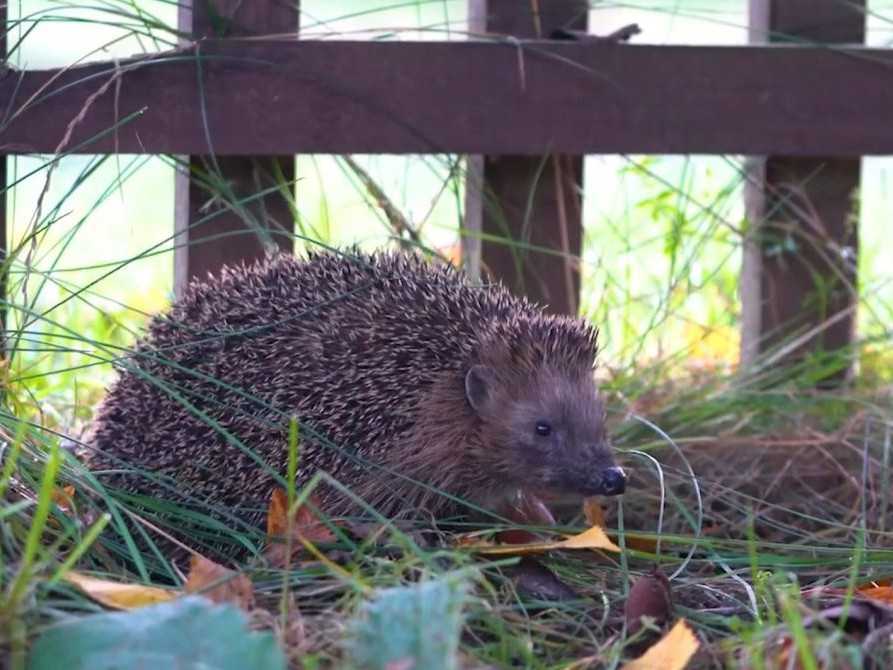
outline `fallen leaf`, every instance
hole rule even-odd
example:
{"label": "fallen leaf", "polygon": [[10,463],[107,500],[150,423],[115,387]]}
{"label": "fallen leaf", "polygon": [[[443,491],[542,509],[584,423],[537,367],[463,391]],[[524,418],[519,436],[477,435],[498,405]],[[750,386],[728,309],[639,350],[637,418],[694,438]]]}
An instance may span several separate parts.
{"label": "fallen leaf", "polygon": [[[871,582],[857,586],[853,594],[854,599],[885,606],[889,609],[893,604],[893,587],[886,583],[887,580]],[[818,588],[804,589],[802,593],[804,597],[817,601],[823,606],[841,605],[847,597],[847,589],[843,588],[823,586]]]}
{"label": "fallen leaf", "polygon": [[893,579],[887,578],[881,579],[874,579],[867,583],[860,585],[858,589],[867,588],[882,586],[893,586]]}
{"label": "fallen leaf", "polygon": [[61,488],[54,488],[52,498],[54,503],[66,514],[70,514],[74,508],[75,487],[71,485],[66,486]]}
{"label": "fallen leaf", "polygon": [[572,536],[559,543],[557,548],[572,549],[603,549],[616,552],[620,552],[620,548],[610,540],[601,527],[593,527],[577,535]]}
{"label": "fallen leaf", "polygon": [[481,539],[483,531],[474,531],[476,532],[465,533],[456,535],[452,539],[453,546],[457,548],[468,549],[479,547],[495,547],[500,545],[488,539]]}
{"label": "fallen leaf", "polygon": [[[52,501],[65,515],[71,518],[75,516],[76,509],[74,501],[75,489],[72,485],[68,485],[61,488],[55,486],[52,492]],[[48,520],[48,525],[52,528],[57,529],[62,528],[59,520],[51,516]]]}
{"label": "fallen leaf", "polygon": [[620,550],[607,536],[602,528],[593,527],[588,530],[560,541],[505,545],[484,542],[465,546],[467,550],[490,555],[524,555],[562,549],[589,549],[619,552]]}
{"label": "fallen leaf", "polygon": [[[588,497],[584,499],[583,508],[583,513],[587,522],[591,526],[597,526],[606,529],[606,523],[602,507],[597,497]],[[628,530],[625,535],[625,547],[649,553],[655,553],[657,546],[657,539],[631,536]],[[617,533],[608,533],[609,537],[616,543],[618,542]]]}
{"label": "fallen leaf", "polygon": [[536,543],[542,541],[542,538],[534,532],[519,528],[512,528],[500,531],[496,535],[496,539],[500,544],[515,545],[520,545]]}
{"label": "fallen leaf", "polygon": [[109,581],[88,576],[75,571],[69,571],[63,578],[74,585],[90,598],[109,608],[128,610],[170,601],[182,594],[178,591],[136,584],[129,584]]}
{"label": "fallen leaf", "polygon": [[582,597],[568,585],[562,581],[551,571],[534,558],[530,557],[522,557],[518,565],[513,567],[508,570],[518,593],[535,599],[547,601],[557,601],[576,600]]}
{"label": "fallen leaf", "polygon": [[521,489],[510,504],[509,517],[514,521],[530,525],[555,526],[557,523],[551,511],[544,501],[538,496],[532,493],[522,490]]}
{"label": "fallen leaf", "polygon": [[669,580],[660,569],[655,569],[653,572],[640,576],[635,582],[630,590],[625,607],[626,620],[628,633],[632,636],[642,628],[642,616],[651,617],[659,627],[668,621],[672,612],[672,600]]}
{"label": "fallen leaf", "polygon": [[247,576],[228,569],[204,557],[192,554],[190,570],[184,587],[186,592],[201,595],[218,604],[227,602],[235,604],[244,610],[250,612],[254,606],[254,595],[253,584]]}
{"label": "fallen leaf", "polygon": [[637,659],[631,661],[622,666],[622,670],[683,670],[696,652],[699,646],[699,641],[684,620],[680,620],[669,632]]}
{"label": "fallen leaf", "polygon": [[288,528],[288,506],[287,495],[284,490],[278,488],[273,491],[267,515],[267,537],[285,536]]}
{"label": "fallen leaf", "polygon": [[[290,559],[304,550],[305,544],[330,543],[337,539],[327,525],[312,511],[311,506],[320,509],[319,499],[313,495],[309,496],[306,504],[298,507],[290,525],[286,492],[281,489],[274,489],[267,515],[268,545],[265,555],[269,563],[276,567],[283,567],[289,563]],[[291,555],[288,555],[288,542],[291,538]]]}
{"label": "fallen leaf", "polygon": [[857,593],[866,598],[882,602],[888,605],[893,605],[893,587],[885,585],[879,585],[869,584],[858,588]]}
{"label": "fallen leaf", "polygon": [[604,513],[598,498],[594,497],[588,497],[584,499],[583,508],[584,517],[590,526],[597,526],[602,528],[606,527]]}
{"label": "fallen leaf", "polygon": [[[527,525],[556,526],[556,521],[550,510],[540,497],[520,489],[501,511],[505,517],[519,524]],[[507,544],[525,544],[541,542],[543,538],[535,532],[519,528],[513,528],[497,532],[497,538],[499,542]]]}
{"label": "fallen leaf", "polygon": [[[657,549],[657,541],[655,538],[645,537],[637,537],[632,535],[627,531],[624,542],[627,548],[648,553],[656,553]],[[611,538],[616,540],[616,534],[611,533]]]}

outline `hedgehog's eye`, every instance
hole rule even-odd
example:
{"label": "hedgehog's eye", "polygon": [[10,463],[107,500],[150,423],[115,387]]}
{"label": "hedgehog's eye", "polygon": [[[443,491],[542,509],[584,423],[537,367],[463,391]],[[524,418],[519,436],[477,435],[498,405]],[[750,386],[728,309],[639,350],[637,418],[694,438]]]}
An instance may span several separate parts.
{"label": "hedgehog's eye", "polygon": [[543,436],[547,436],[551,434],[552,428],[550,423],[541,420],[536,422],[535,428],[538,435]]}

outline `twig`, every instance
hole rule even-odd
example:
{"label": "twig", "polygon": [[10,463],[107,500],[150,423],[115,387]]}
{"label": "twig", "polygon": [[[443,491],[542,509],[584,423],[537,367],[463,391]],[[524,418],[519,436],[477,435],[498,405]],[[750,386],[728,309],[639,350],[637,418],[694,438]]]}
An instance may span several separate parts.
{"label": "twig", "polygon": [[395,233],[401,239],[405,233],[416,246],[422,246],[421,238],[403,214],[392,202],[373,178],[348,154],[341,157],[362,183],[371,197],[384,214]]}

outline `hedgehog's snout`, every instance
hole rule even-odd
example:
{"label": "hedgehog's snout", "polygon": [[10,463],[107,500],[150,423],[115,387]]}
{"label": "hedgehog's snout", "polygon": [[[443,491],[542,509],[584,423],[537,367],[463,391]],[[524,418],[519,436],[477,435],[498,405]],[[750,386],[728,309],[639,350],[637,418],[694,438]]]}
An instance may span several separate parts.
{"label": "hedgehog's snout", "polygon": [[573,488],[580,494],[587,496],[597,495],[610,496],[619,495],[625,493],[627,476],[623,468],[613,465],[606,467],[596,467],[589,469],[588,474],[582,471]]}
{"label": "hedgehog's snout", "polygon": [[602,472],[601,481],[602,494],[610,496],[624,494],[626,483],[626,475],[623,469],[617,465],[606,469]]}

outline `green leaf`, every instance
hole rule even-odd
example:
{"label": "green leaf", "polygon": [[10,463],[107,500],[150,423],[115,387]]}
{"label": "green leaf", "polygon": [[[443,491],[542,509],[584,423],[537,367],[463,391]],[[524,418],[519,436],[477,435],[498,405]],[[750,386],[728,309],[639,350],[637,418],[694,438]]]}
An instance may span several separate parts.
{"label": "green leaf", "polygon": [[242,670],[246,668],[261,670],[284,670],[286,666],[284,656],[270,633],[257,633],[248,631],[243,613],[231,605],[215,605],[202,597],[185,597],[172,602],[125,612],[101,614],[79,618],[48,628],[36,642],[29,657],[28,670],[126,670],[132,668],[177,668],[181,670]]}
{"label": "green leaf", "polygon": [[462,608],[466,599],[467,583],[454,575],[437,580],[406,587],[396,587],[380,591],[372,601],[364,603],[357,617],[352,623],[348,649],[351,667],[375,670],[402,666],[432,670],[455,670],[458,666],[458,651],[462,621]]}

